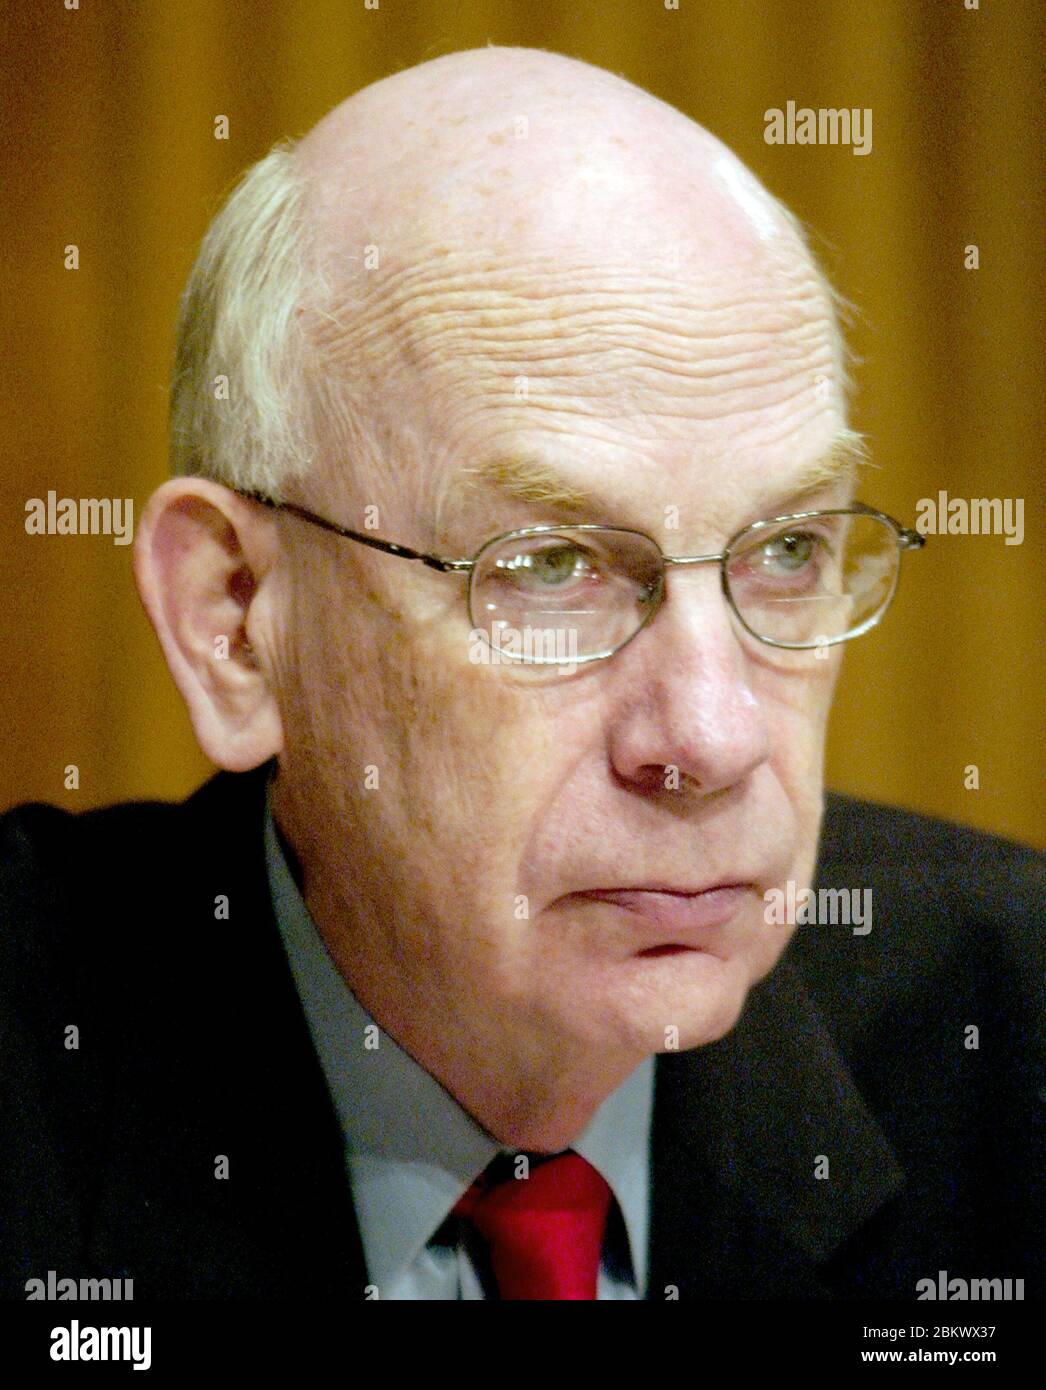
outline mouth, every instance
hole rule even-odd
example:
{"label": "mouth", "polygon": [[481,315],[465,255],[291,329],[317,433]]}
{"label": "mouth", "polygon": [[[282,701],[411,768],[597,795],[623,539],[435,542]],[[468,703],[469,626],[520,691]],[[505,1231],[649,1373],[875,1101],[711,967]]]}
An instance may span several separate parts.
{"label": "mouth", "polygon": [[658,887],[598,889],[588,890],[570,895],[580,900],[609,904],[636,916],[644,926],[653,928],[662,939],[636,952],[643,957],[659,956],[705,949],[710,945],[709,932],[730,922],[755,886],[749,882],[722,882],[694,891]]}

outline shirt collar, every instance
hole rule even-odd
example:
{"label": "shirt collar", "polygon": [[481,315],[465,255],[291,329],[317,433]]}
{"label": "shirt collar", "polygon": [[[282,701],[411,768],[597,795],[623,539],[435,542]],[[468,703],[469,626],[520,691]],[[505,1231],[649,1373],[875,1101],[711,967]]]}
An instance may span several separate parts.
{"label": "shirt collar", "polygon": [[[330,957],[293,877],[270,807],[271,777],[266,789],[264,837],[269,883],[275,915],[320,1063],[346,1139],[348,1169],[370,1280],[380,1287],[393,1285],[443,1223],[456,1201],[499,1152],[517,1153],[490,1134],[418,1063],[382,1030],[349,988]],[[654,1056],[649,1057],[606,1099],[571,1147],[593,1165],[609,1185],[623,1214],[639,1297],[646,1294],[650,1131],[653,1104]]]}

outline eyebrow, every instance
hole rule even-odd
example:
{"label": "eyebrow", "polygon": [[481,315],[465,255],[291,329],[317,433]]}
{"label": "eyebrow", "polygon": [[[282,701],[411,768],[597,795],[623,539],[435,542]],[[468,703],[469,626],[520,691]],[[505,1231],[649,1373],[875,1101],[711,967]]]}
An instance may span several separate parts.
{"label": "eyebrow", "polygon": [[[499,452],[461,470],[459,477],[464,483],[488,488],[511,500],[547,506],[564,512],[591,513],[608,511],[604,498],[572,482],[543,460],[525,453]],[[844,427],[837,435],[826,453],[805,466],[789,479],[787,486],[773,495],[781,500],[772,506],[801,502],[837,483],[854,481],[859,466],[869,461],[863,435]]]}

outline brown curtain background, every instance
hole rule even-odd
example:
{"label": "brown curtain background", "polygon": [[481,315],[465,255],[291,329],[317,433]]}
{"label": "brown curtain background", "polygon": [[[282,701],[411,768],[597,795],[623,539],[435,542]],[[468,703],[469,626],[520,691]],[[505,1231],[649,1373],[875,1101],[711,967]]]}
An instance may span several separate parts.
{"label": "brown curtain background", "polygon": [[[1007,547],[1002,536],[938,536],[905,562],[900,595],[882,628],[848,648],[829,737],[828,785],[995,830],[1046,848],[1042,766],[1046,571],[1043,542],[1043,226],[1039,184],[1044,127],[1038,54],[1046,50],[1046,8],[1036,1],[964,0],[678,0],[462,0],[293,0],[78,0],[37,0],[7,7],[3,56],[5,432],[0,806],[34,798],[77,809],[133,797],[183,797],[209,773],[133,588],[130,549],[104,536],[27,536],[24,505],[29,497],[133,497],[136,517],[166,473],[166,396],[177,298],[206,224],[237,175],[284,134],[299,135],[354,89],[444,52],[492,43],[550,48],[620,73],[714,130],[816,233],[815,244],[835,285],[861,309],[849,338],[860,359],[854,425],[869,434],[875,462],[860,495],[912,525],[920,497],[1024,498],[1025,543]],[[766,145],[763,112],[793,100],[799,106],[873,109],[873,152],[860,158],[844,147]],[[77,764],[81,789],[65,791],[63,769]],[[979,246],[980,269],[964,269],[964,246]],[[214,139],[215,116],[229,117],[229,140]],[[967,765],[979,768],[979,790],[964,788]],[[79,269],[64,268],[67,245],[79,247]]]}

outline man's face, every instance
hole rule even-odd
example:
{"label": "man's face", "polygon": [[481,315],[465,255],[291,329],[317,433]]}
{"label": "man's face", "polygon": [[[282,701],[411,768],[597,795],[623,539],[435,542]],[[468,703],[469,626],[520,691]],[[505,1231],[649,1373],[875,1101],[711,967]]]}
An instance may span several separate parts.
{"label": "man's face", "polygon": [[[294,649],[281,699],[285,737],[278,792],[305,863],[307,898],[344,973],[391,1034],[420,1055],[438,1031],[460,1055],[497,1045],[550,1068],[585,1051],[620,1060],[713,1041],[734,1026],[748,989],[776,963],[791,930],[763,921],[767,889],[811,882],[820,825],[825,726],[841,648],[793,655],[755,642],[730,617],[715,564],[668,570],[666,601],[652,622],[614,656],[567,675],[471,662],[465,580],[333,538],[290,517],[283,522],[302,571],[290,622]],[[735,255],[726,236],[714,258],[672,269],[620,254],[620,240],[587,242],[582,255],[563,250],[557,225],[540,253],[515,255],[518,238],[410,258],[410,288],[387,297],[383,355],[371,378],[372,404],[390,423],[383,440],[385,477],[369,492],[349,475],[301,500],[359,530],[368,504],[378,507],[375,535],[450,557],[469,557],[494,534],[529,525],[592,521],[647,531],[668,555],[719,553],[733,533],[755,519],[850,501],[846,479],[805,495],[800,487],[841,429],[827,303],[802,256],[762,256],[754,234]],[[587,514],[475,483],[468,472],[494,458],[538,460],[596,500]],[[721,884],[742,885],[711,900],[668,897]]]}

